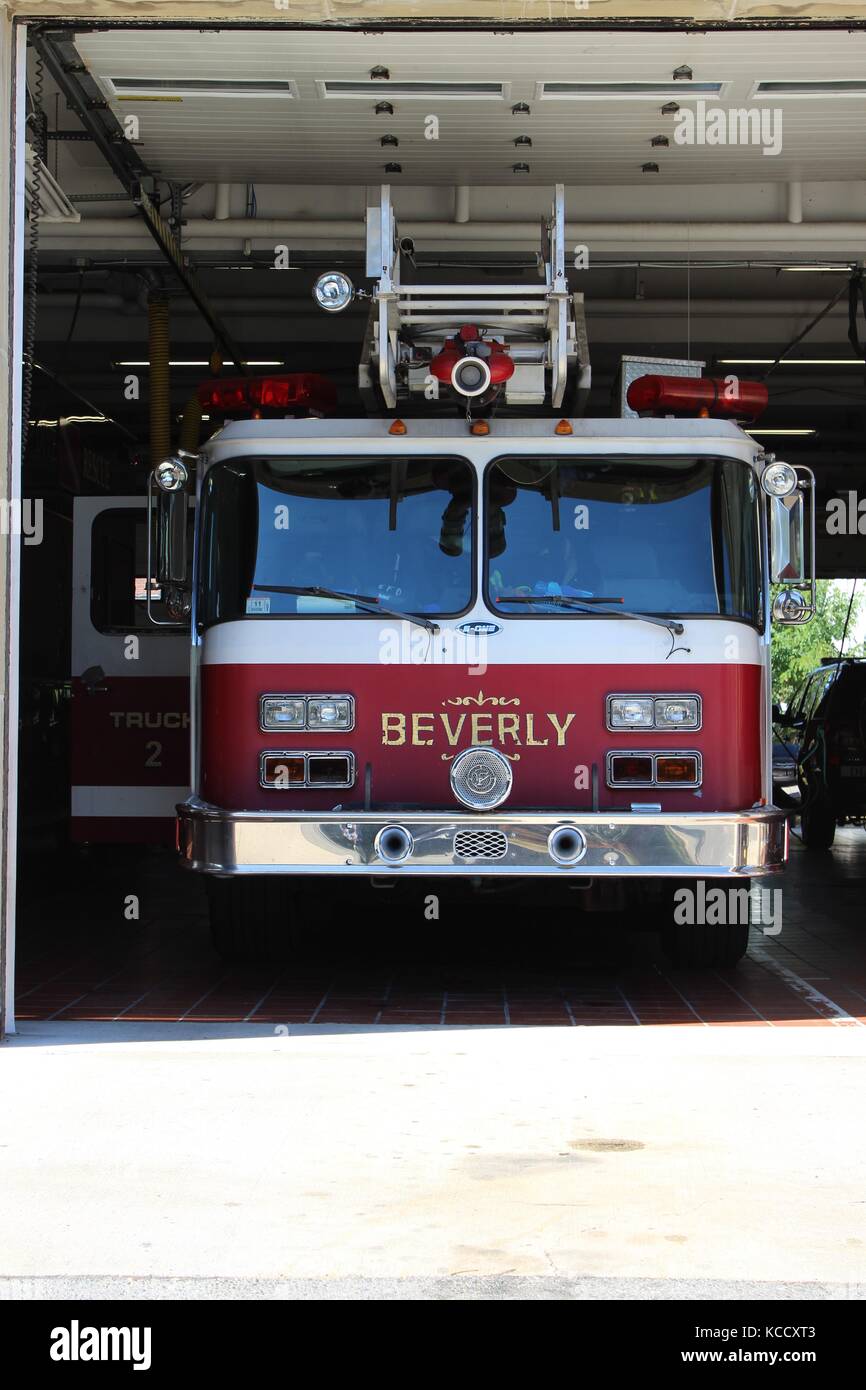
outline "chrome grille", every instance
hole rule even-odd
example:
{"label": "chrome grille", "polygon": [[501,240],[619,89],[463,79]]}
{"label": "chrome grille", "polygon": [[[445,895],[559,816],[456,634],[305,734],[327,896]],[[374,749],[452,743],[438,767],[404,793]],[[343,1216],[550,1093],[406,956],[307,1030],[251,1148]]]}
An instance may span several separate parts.
{"label": "chrome grille", "polygon": [[461,830],[454,835],[453,848],[455,856],[469,860],[495,860],[505,857],[508,847],[507,837],[503,832],[495,830]]}

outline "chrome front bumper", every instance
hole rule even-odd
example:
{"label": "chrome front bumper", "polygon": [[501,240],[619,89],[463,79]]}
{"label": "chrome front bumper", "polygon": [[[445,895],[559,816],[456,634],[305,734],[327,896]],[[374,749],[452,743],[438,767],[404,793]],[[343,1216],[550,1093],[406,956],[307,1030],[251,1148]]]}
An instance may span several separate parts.
{"label": "chrome front bumper", "polygon": [[[217,875],[255,874],[426,875],[529,875],[599,877],[688,877],[765,874],[781,870],[787,857],[787,819],[775,807],[738,813],[610,813],[562,815],[540,812],[465,815],[430,812],[291,813],[229,812],[194,799],[178,806],[178,847],[186,867]],[[548,837],[562,826],[574,827],[586,844],[579,861],[561,865],[551,854]],[[400,863],[389,862],[380,856],[381,832],[400,826],[411,838],[411,850]]]}

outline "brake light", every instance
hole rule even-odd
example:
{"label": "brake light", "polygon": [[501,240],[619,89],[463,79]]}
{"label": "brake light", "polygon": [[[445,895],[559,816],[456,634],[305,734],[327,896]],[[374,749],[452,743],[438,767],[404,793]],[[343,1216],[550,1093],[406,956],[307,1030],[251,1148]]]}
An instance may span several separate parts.
{"label": "brake light", "polygon": [[754,419],[764,412],[768,402],[768,389],[763,382],[742,381],[735,377],[720,379],[648,375],[635,379],[628,388],[627,401],[629,408],[640,414],[676,414]]}
{"label": "brake light", "polygon": [[651,756],[616,756],[611,759],[610,766],[610,780],[617,784],[646,783],[653,783],[653,764]]}
{"label": "brake light", "polygon": [[197,397],[202,407],[221,414],[251,414],[264,410],[325,412],[334,409],[336,404],[336,390],[332,381],[322,375],[311,373],[291,373],[276,376],[220,378],[201,383],[197,390]]}

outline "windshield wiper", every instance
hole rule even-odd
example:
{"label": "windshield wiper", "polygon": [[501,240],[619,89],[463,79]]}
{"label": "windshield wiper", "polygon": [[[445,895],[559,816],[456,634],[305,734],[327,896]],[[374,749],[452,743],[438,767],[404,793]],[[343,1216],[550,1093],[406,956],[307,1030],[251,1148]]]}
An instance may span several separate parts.
{"label": "windshield wiper", "polygon": [[615,616],[642,621],[665,628],[674,636],[682,635],[685,626],[677,619],[669,619],[621,608],[606,607],[610,603],[623,601],[618,599],[577,598],[569,595],[549,594],[541,595],[501,596],[496,599],[496,603],[543,603],[558,606],[570,607],[589,612],[597,611]]}
{"label": "windshield wiper", "polygon": [[423,627],[434,635],[440,631],[439,626],[427,617],[383,606],[377,597],[346,592],[315,585],[305,586],[254,584],[252,589],[269,592],[301,596],[309,596],[354,602],[362,611],[375,614],[377,613],[405,620]]}

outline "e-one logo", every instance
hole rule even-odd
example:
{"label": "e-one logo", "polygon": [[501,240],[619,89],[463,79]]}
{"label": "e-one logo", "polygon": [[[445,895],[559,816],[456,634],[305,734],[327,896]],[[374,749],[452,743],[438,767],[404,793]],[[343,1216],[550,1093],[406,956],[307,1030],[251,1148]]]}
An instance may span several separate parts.
{"label": "e-one logo", "polygon": [[95,1361],[131,1362],[135,1371],[150,1370],[152,1329],[148,1327],[107,1327],[83,1326],[74,1318],[69,1327],[59,1326],[51,1330],[50,1359],[60,1362]]}

